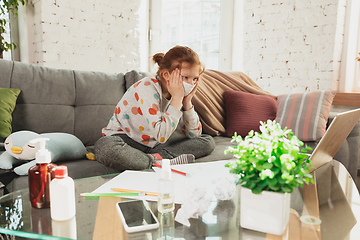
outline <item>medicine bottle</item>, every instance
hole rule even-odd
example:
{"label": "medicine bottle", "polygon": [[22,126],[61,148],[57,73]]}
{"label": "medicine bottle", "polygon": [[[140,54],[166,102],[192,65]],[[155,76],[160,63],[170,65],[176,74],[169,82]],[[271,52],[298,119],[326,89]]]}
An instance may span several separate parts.
{"label": "medicine bottle", "polygon": [[45,208],[50,208],[50,191],[49,193],[50,181],[55,177],[55,169],[56,165],[51,163],[50,164],[51,158],[51,154],[45,147],[45,142],[49,138],[38,138],[29,142],[32,144],[40,143],[40,148],[36,154],[36,165],[30,168],[28,171],[29,193],[31,205],[32,207],[40,209]]}
{"label": "medicine bottle", "polygon": [[50,207],[51,219],[58,221],[63,221],[68,220],[74,217],[76,212],[75,205],[75,193],[74,180],[68,176],[68,171],[67,166],[61,165],[56,167],[55,172],[55,178],[51,181],[50,186]]}
{"label": "medicine bottle", "polygon": [[159,191],[158,200],[158,212],[163,213],[165,213],[170,212],[174,210],[174,196],[173,181],[171,177],[170,159],[163,159],[162,162],[161,176],[159,182],[158,193]]}

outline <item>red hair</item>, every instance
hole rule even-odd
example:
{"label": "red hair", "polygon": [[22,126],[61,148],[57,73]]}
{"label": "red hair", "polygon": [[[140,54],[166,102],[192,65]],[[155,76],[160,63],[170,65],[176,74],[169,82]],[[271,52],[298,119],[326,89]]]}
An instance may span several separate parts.
{"label": "red hair", "polygon": [[182,63],[186,63],[190,64],[190,67],[198,65],[200,68],[200,74],[202,74],[203,73],[205,69],[203,65],[200,61],[198,54],[190,48],[186,46],[176,46],[172,48],[165,54],[161,53],[159,53],[155,54],[152,58],[153,62],[158,64],[159,68],[158,67],[157,75],[160,76],[160,74],[163,69],[167,69],[170,73],[175,69],[177,68],[181,69],[181,65]]}

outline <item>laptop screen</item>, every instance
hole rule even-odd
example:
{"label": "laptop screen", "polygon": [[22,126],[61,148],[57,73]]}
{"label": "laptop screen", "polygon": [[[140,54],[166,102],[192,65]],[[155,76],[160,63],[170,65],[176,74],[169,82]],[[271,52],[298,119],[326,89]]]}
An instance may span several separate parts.
{"label": "laptop screen", "polygon": [[319,142],[313,152],[310,158],[314,168],[314,170],[332,160],[335,155],[360,118],[360,108],[358,109],[352,110],[340,113],[336,116],[327,129],[324,135]]}

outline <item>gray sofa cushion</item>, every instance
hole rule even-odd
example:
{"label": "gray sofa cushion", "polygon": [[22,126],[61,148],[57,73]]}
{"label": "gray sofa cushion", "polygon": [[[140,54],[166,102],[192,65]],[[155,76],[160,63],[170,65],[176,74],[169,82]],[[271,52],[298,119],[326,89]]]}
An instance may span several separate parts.
{"label": "gray sofa cushion", "polygon": [[0,83],[0,87],[3,88],[10,88],[11,86],[11,77],[13,69],[13,67],[14,63],[10,61],[1,60],[0,58],[0,78],[1,76]]}
{"label": "gray sofa cushion", "polygon": [[75,85],[72,71],[68,70],[63,70],[51,69],[38,66],[14,62],[11,78],[11,87],[18,88],[22,90],[18,98],[17,104],[13,114],[13,131],[17,131],[25,129],[39,133],[50,132],[61,132],[74,133],[73,127],[75,119],[74,109],[75,101]]}
{"label": "gray sofa cushion", "polygon": [[[13,119],[12,123],[13,131],[14,132],[22,130],[27,130],[32,131],[37,133],[62,132],[74,134],[74,127],[73,127],[75,120],[74,108],[70,106],[58,105],[48,105],[44,103],[40,104],[18,103],[13,113]],[[20,93],[20,102],[22,93]],[[14,119],[19,119],[15,122]],[[49,124],[50,121],[53,124]]]}
{"label": "gray sofa cushion", "polygon": [[13,131],[26,130],[33,131],[38,133],[53,132],[64,132],[73,134],[79,138],[86,146],[94,144],[101,136],[101,130],[108,122],[113,113],[115,106],[125,91],[125,83],[124,74],[108,74],[100,72],[90,72],[59,69],[55,69],[24,63],[0,60],[0,72],[1,76],[0,87],[9,88],[18,88],[22,90],[18,98],[16,107],[13,113],[13,122],[12,120]]}
{"label": "gray sofa cushion", "polygon": [[76,99],[74,109],[75,118],[74,129],[74,135],[81,139],[85,146],[94,145],[97,140],[101,137],[101,129],[106,126],[114,111],[116,105],[124,93],[125,91],[125,87],[124,74],[107,74],[99,72],[94,72],[74,71],[75,75],[76,93]]}

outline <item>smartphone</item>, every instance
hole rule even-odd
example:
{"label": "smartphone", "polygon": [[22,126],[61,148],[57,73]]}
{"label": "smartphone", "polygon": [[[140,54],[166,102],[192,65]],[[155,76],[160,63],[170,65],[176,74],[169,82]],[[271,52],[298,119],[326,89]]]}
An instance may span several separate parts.
{"label": "smartphone", "polygon": [[135,232],[147,230],[155,229],[159,227],[159,223],[157,219],[151,210],[148,203],[144,200],[132,200],[124,202],[118,202],[117,207],[118,211],[126,232]]}

